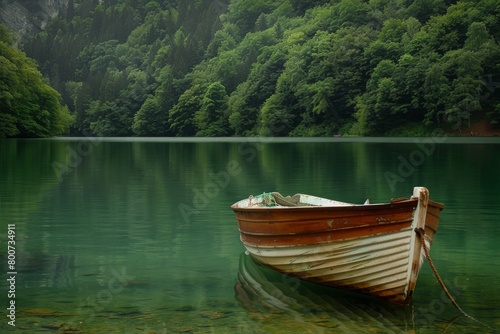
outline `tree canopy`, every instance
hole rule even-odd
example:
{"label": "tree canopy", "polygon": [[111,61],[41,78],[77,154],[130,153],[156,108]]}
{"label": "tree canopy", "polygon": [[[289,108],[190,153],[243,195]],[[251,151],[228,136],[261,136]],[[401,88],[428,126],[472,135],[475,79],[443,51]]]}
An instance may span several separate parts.
{"label": "tree canopy", "polygon": [[[206,0],[184,1],[124,0],[75,0],[69,2],[66,12],[51,20],[42,32],[23,42],[22,49],[40,64],[42,73],[59,93],[75,119],[70,131],[74,135],[89,134],[111,136],[301,136],[427,134],[437,127],[460,130],[468,127],[472,120],[485,119],[494,126],[500,124],[500,45],[500,4],[495,0],[418,0],[410,2],[399,0],[326,0],[306,1],[284,0]],[[49,103],[58,112],[49,111],[46,106],[34,110],[26,98],[16,106],[4,92],[0,98],[11,106],[8,112],[2,112],[4,135],[27,134],[10,126],[12,120],[45,113],[67,115],[56,99]],[[48,129],[31,134],[50,135],[68,126],[53,120],[51,125],[39,125]],[[20,85],[22,78],[12,74],[13,61],[0,68],[12,75],[5,84]],[[25,125],[17,124],[17,129],[37,128],[27,120]],[[55,93],[44,85],[47,96]]]}
{"label": "tree canopy", "polygon": [[22,52],[12,46],[12,37],[5,27],[0,24],[0,137],[45,137],[58,135],[67,132],[71,121],[71,117],[67,108],[62,106],[60,102],[60,95],[42,79],[42,74],[38,71],[36,63]]}

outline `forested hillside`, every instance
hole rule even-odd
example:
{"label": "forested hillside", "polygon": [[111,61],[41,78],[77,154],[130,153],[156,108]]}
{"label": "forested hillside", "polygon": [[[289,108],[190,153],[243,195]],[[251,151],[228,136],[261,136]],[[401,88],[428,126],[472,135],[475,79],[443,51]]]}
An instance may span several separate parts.
{"label": "forested hillside", "polygon": [[0,138],[7,137],[47,137],[62,134],[67,132],[72,119],[67,108],[61,105],[60,95],[44,81],[34,62],[23,53],[12,46],[13,39],[10,33],[0,23]]}
{"label": "forested hillside", "polygon": [[193,0],[189,1],[119,0],[69,0],[67,8],[45,26],[44,30],[23,43],[22,49],[40,64],[40,69],[59,93],[75,118],[70,134],[109,136],[307,136],[358,135],[426,135],[436,128],[466,130],[470,122],[480,118],[495,126],[500,123],[500,2],[496,0],[306,0]]}

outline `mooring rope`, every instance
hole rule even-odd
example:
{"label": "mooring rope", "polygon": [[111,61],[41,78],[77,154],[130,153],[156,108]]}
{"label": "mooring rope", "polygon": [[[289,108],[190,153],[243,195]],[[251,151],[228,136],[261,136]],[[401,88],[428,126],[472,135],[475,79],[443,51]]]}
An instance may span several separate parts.
{"label": "mooring rope", "polygon": [[458,310],[461,314],[470,319],[494,331],[494,329],[466,313],[458,304],[448,290],[445,284],[438,273],[436,268],[430,256],[428,248],[425,242],[425,230],[421,228],[415,228],[415,231],[420,238],[421,243],[423,247],[425,255],[437,279],[443,290],[451,302]]}

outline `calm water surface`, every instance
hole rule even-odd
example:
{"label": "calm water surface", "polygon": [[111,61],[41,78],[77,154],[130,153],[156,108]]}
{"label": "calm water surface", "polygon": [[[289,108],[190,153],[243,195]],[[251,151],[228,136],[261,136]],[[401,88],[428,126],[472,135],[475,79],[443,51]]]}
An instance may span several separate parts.
{"label": "calm water surface", "polygon": [[[261,140],[238,140],[94,139],[78,138],[49,140],[0,140],[0,216],[1,264],[0,302],[2,311],[0,333],[6,330],[30,333],[336,333],[488,333],[490,329],[464,317],[448,302],[427,263],[422,268],[412,305],[402,308],[364,297],[294,280],[257,265],[244,252],[230,205],[240,199],[272,190],[291,195],[300,192],[357,203],[369,198],[373,203],[411,195],[413,186],[428,186],[432,198],[446,204],[431,253],[438,270],[463,310],[493,328],[500,329],[500,289],[499,285],[500,247],[500,140],[481,138],[392,139]],[[8,224],[15,224],[15,297],[8,297]],[[15,328],[8,324],[8,305],[15,300]]]}

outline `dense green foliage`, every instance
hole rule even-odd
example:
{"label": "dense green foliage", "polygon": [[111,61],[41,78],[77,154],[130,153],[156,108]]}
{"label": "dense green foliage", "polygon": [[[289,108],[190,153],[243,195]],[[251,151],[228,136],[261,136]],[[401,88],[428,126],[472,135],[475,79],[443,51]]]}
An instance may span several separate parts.
{"label": "dense green foliage", "polygon": [[377,135],[418,132],[423,135],[438,126],[464,130],[472,119],[486,117],[491,124],[500,123],[500,89],[497,82],[500,76],[500,3],[496,0],[330,0],[303,1],[289,0],[232,0],[226,3],[221,0],[171,1],[137,0],[70,0],[67,12],[49,22],[44,31],[23,45],[26,52],[38,61],[53,87],[59,91],[76,119],[71,133],[110,136],[138,135],[143,136],[330,136],[334,134]]}
{"label": "dense green foliage", "polygon": [[34,61],[11,45],[12,39],[9,32],[0,24],[0,137],[45,137],[52,136],[67,132],[71,121],[71,117],[66,107],[61,106],[59,93],[42,80],[42,75],[38,70]]}

